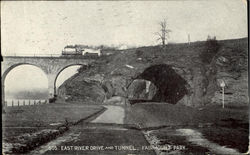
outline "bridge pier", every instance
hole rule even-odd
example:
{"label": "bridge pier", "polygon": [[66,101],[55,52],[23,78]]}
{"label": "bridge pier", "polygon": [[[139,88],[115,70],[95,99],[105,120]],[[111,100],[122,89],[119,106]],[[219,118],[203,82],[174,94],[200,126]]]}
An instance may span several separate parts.
{"label": "bridge pier", "polygon": [[2,80],[1,92],[2,91],[1,93],[2,97],[2,112],[5,113],[5,105],[6,107],[5,103],[5,99],[4,88],[4,84]]}
{"label": "bridge pier", "polygon": [[55,97],[56,93],[56,84],[55,86],[56,78],[57,74],[47,74],[48,80],[48,85],[49,95],[49,99],[51,99]]}

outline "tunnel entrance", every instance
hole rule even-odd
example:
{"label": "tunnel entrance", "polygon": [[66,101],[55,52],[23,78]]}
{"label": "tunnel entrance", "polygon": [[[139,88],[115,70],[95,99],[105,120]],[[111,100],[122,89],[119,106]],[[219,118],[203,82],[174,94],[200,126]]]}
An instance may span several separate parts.
{"label": "tunnel entrance", "polygon": [[185,79],[183,79],[180,75],[176,73],[174,69],[173,69],[168,65],[164,64],[160,64],[158,65],[154,65],[147,68],[139,75],[134,79],[141,79],[149,81],[153,83],[157,88],[157,89],[154,95],[151,100],[155,102],[165,102],[173,104],[175,104],[181,99],[188,93],[186,86],[187,83]]}

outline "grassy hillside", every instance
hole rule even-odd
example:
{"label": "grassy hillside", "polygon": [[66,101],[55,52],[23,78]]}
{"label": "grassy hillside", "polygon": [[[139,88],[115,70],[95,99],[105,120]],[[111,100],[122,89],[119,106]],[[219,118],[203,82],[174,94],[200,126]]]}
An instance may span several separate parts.
{"label": "grassy hillside", "polygon": [[[226,80],[227,86],[228,95],[227,99],[232,101],[232,97],[236,101],[243,103],[248,103],[247,92],[247,38],[242,39],[238,39],[218,41],[219,46],[218,50],[212,57],[210,62],[203,62],[201,58],[202,53],[207,52],[207,46],[206,42],[195,42],[190,44],[170,44],[163,48],[160,46],[152,46],[123,50],[118,50],[112,55],[101,56],[97,61],[87,66],[82,67],[77,75],[65,82],[59,89],[64,93],[59,93],[59,96],[68,96],[71,101],[82,100],[91,100],[96,103],[96,98],[98,98],[98,102],[113,96],[121,96],[127,99],[128,95],[128,87],[133,80],[140,76],[147,68],[156,65],[166,64],[170,69],[161,70],[160,72],[176,73],[178,75],[185,81],[181,87],[185,87],[188,91],[177,103],[192,106],[202,105],[214,103],[219,105],[220,101],[220,89],[218,83],[218,81],[222,79]],[[162,78],[156,81],[165,81],[165,83],[153,83],[159,85],[158,91],[164,91],[162,94],[166,93],[166,88],[160,88],[164,85],[168,85],[170,90],[174,90],[173,80],[171,80],[165,75],[161,75]],[[159,74],[153,71],[151,75],[157,75]],[[172,95],[177,95],[181,92],[177,91]],[[170,76],[176,79],[173,73]],[[150,77],[151,83],[153,78],[157,78],[155,77]]]}

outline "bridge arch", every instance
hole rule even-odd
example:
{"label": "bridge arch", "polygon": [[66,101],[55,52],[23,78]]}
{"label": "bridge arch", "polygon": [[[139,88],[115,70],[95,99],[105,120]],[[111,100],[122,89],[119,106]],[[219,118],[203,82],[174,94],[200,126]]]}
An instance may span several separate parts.
{"label": "bridge arch", "polygon": [[54,94],[57,95],[57,87],[56,83],[60,74],[65,70],[71,67],[76,66],[83,66],[87,64],[79,63],[75,63],[77,64],[70,64],[63,67],[58,71],[55,77],[54,84],[53,82],[54,88]]}
{"label": "bridge arch", "polygon": [[158,64],[147,67],[141,74],[140,73],[137,77],[133,78],[133,80],[140,79],[147,80],[154,84],[157,88],[157,93],[153,96],[152,101],[163,102],[172,103],[170,104],[175,104],[180,100],[186,95],[189,93],[188,84],[188,82],[169,65],[165,64]]}
{"label": "bridge arch", "polygon": [[24,65],[29,65],[34,66],[40,69],[46,74],[47,74],[45,70],[40,66],[36,64],[28,63],[17,63],[15,64],[14,64],[10,66],[4,70],[3,69],[2,76],[2,82],[4,82],[6,77],[10,71],[19,66]]}
{"label": "bridge arch", "polygon": [[[55,80],[61,71],[69,66],[76,65],[87,65],[95,61],[95,59],[93,58],[72,57],[50,57],[46,56],[42,57],[22,56],[4,56],[3,59],[1,76],[2,74],[2,83],[3,83],[5,79],[7,74],[14,68],[20,65],[28,64],[29,65],[33,65],[38,67],[44,71],[47,76],[48,80],[48,82],[49,98],[53,98],[55,94]],[[5,99],[4,91],[4,87],[2,84],[2,96],[3,100],[2,101],[2,105],[4,105],[4,97]]]}
{"label": "bridge arch", "polygon": [[[35,64],[29,63],[16,63],[14,64],[13,64],[7,68],[2,72],[2,76],[1,80],[2,84],[1,90],[2,88],[2,98],[3,102],[5,101],[6,85],[7,87],[6,82],[6,78],[8,77],[9,73],[10,73],[17,68],[23,66],[27,67],[31,67],[31,66],[37,69],[41,72],[42,72],[45,78],[46,78],[47,84],[44,84],[48,86],[48,80],[47,75],[44,69],[39,66]],[[26,76],[24,74],[24,76],[22,78]]]}

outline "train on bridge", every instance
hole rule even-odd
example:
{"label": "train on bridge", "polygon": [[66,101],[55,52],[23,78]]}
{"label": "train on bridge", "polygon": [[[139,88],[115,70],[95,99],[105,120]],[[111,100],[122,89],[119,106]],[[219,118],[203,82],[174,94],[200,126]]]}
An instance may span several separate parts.
{"label": "train on bridge", "polygon": [[67,47],[66,45],[62,51],[62,55],[60,56],[64,57],[68,57],[66,56],[70,57],[75,56],[80,57],[95,58],[99,57],[101,54],[100,50],[96,50],[89,48],[82,48],[75,45],[67,45]]}

